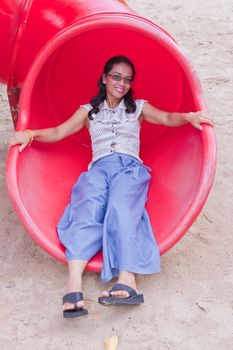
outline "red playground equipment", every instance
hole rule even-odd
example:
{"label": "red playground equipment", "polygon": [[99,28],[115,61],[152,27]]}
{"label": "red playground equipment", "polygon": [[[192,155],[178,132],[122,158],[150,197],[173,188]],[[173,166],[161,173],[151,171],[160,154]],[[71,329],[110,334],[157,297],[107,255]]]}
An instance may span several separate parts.
{"label": "red playground equipment", "polygon": [[[126,55],[134,62],[137,72],[134,87],[135,97],[146,99],[162,110],[186,112],[206,109],[203,95],[198,78],[191,64],[173,38],[162,28],[137,14],[121,1],[111,0],[0,0],[0,24],[1,28],[0,47],[0,81],[7,84],[9,100],[14,123],[17,130],[51,127],[65,120],[83,103],[87,103],[96,92],[98,79],[106,60],[115,55]],[[170,248],[183,236],[200,212],[206,200],[213,182],[215,172],[216,150],[214,130],[205,124],[202,132],[188,125],[177,128],[168,128],[144,123],[141,132],[141,157],[152,170],[152,177],[147,204],[147,208],[159,247],[162,254]],[[64,249],[57,238],[56,225],[68,201],[71,189],[79,174],[86,169],[91,157],[90,139],[87,130],[82,131],[55,144],[34,143],[20,154],[17,146],[10,150],[7,163],[7,183],[10,196],[21,221],[31,236],[41,247],[58,260],[65,262]],[[91,271],[100,271],[102,263],[101,251],[88,264],[87,269]]]}

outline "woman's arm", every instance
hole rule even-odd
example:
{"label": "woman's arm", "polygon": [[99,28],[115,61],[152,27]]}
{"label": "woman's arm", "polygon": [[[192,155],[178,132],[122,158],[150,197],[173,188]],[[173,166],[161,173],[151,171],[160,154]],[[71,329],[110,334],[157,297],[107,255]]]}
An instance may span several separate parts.
{"label": "woman's arm", "polygon": [[145,102],[142,109],[142,116],[145,121],[159,125],[163,125],[171,127],[175,127],[183,125],[187,123],[191,123],[195,127],[200,130],[202,130],[201,123],[206,123],[212,126],[214,126],[213,122],[207,115],[204,111],[193,112],[187,113],[171,113],[157,109],[147,102]]}
{"label": "woman's arm", "polygon": [[55,127],[51,128],[42,129],[36,130],[28,130],[15,132],[10,138],[8,142],[8,148],[9,148],[15,145],[20,144],[19,150],[20,152],[34,140],[42,142],[49,142],[47,143],[59,141],[75,133],[84,127],[87,120],[88,112],[85,108],[81,107],[65,122]]}

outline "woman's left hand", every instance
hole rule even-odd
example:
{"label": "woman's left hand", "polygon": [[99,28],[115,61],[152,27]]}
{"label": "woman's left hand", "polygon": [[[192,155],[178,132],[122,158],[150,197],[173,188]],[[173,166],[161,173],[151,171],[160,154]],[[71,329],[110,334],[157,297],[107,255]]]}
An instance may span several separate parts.
{"label": "woman's left hand", "polygon": [[205,111],[199,111],[197,112],[191,112],[187,114],[186,118],[187,122],[191,123],[194,127],[200,130],[204,129],[203,128],[201,124],[204,123],[205,123],[213,127],[214,127],[214,123],[210,117],[209,117]]}

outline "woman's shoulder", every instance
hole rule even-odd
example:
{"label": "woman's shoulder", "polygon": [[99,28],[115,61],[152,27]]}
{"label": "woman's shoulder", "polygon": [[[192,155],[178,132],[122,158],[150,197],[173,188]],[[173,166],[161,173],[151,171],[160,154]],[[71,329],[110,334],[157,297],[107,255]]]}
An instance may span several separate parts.
{"label": "woman's shoulder", "polygon": [[135,115],[137,119],[140,115],[142,111],[143,106],[145,102],[149,102],[147,100],[143,99],[137,99],[135,100],[136,106],[136,108]]}
{"label": "woman's shoulder", "polygon": [[135,99],[136,107],[138,105],[139,106],[143,105],[146,101],[147,102],[149,101],[145,99]]}
{"label": "woman's shoulder", "polygon": [[87,103],[89,104],[82,104],[81,103],[80,108],[83,107],[84,108],[89,112],[92,108],[91,104]]}

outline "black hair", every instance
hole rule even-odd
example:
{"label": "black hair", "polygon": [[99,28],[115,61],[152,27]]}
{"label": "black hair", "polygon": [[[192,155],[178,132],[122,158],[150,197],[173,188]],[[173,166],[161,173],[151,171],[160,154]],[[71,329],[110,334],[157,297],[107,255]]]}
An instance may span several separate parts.
{"label": "black hair", "polygon": [[[88,112],[88,116],[90,120],[94,119],[92,115],[98,113],[100,109],[99,107],[102,102],[106,99],[106,87],[104,83],[103,85],[102,78],[102,74],[98,82],[98,86],[99,90],[97,95],[92,98],[90,102],[92,109]],[[132,78],[134,78],[136,72],[133,64],[127,57],[120,55],[119,56],[115,56],[111,58],[106,62],[104,67],[103,74],[108,75],[108,74],[111,70],[112,69],[114,64],[124,63],[131,67],[132,71]],[[126,113],[131,113],[135,112],[136,108],[136,105],[133,96],[132,88],[130,88],[126,95],[123,97],[126,108]]]}

